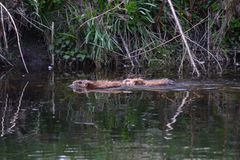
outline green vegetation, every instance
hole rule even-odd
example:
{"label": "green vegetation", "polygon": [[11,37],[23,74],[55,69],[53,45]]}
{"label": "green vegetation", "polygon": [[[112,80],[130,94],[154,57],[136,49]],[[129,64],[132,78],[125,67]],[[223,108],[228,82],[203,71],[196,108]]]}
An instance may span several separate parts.
{"label": "green vegetation", "polygon": [[[198,1],[188,0],[149,1],[145,0],[128,0],[124,1],[100,0],[89,1],[81,0],[45,0],[41,1],[33,0],[21,0],[17,1],[9,0],[3,0],[2,4],[5,6],[18,23],[18,26],[29,26],[48,34],[42,34],[45,36],[50,49],[54,51],[55,57],[55,61],[82,61],[86,58],[90,59],[103,65],[107,65],[114,61],[121,65],[128,66],[149,66],[173,64],[180,66],[180,71],[184,66],[188,67],[188,61],[197,70],[205,71],[208,69],[206,63],[216,64],[218,71],[222,71],[222,67],[225,62],[230,61],[237,62],[237,58],[236,53],[232,61],[232,50],[238,54],[240,37],[238,30],[240,26],[240,2],[237,0],[202,0]],[[1,12],[2,21],[0,29],[0,38],[4,40],[4,24],[11,28],[10,21],[7,20],[8,16],[4,12]],[[185,54],[185,46],[182,46],[182,37],[185,37],[191,51]],[[175,20],[179,20],[185,34],[181,34]],[[169,5],[172,1],[177,17],[174,17]],[[6,41],[1,41],[1,51],[6,50]],[[7,39],[12,38],[7,35]],[[18,20],[22,20],[20,24]]]}

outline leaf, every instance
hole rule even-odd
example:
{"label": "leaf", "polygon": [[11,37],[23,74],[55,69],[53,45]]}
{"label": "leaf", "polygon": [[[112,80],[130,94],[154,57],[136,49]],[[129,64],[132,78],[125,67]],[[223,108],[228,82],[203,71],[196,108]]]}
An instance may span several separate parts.
{"label": "leaf", "polygon": [[135,13],[137,10],[137,3],[134,1],[132,1],[126,4],[126,6],[127,12],[131,14],[131,13]]}
{"label": "leaf", "polygon": [[82,59],[82,60],[86,58],[86,55],[82,54],[79,54],[75,57],[78,58]]}
{"label": "leaf", "polygon": [[153,7],[157,7],[155,4],[151,3],[143,3],[146,5]]}
{"label": "leaf", "polygon": [[63,59],[67,60],[71,57],[69,55],[65,55],[64,54]]}
{"label": "leaf", "polygon": [[67,33],[60,33],[58,34],[64,37],[67,38],[77,39],[77,37],[71,34]]}

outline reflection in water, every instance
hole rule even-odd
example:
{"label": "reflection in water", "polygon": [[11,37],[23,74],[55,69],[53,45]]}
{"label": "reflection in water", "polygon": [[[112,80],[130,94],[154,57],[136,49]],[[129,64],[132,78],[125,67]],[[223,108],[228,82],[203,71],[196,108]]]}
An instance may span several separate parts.
{"label": "reflection in water", "polygon": [[2,126],[1,133],[1,137],[5,135],[5,129],[4,125],[6,112],[7,108],[8,104],[7,106],[8,102],[8,94],[6,94],[6,98],[3,112],[1,124]]}
{"label": "reflection in water", "polygon": [[[16,125],[16,120],[18,119],[19,115],[20,108],[22,103],[22,99],[26,88],[29,82],[27,82],[23,88],[23,89],[20,96],[16,112],[15,112],[11,121],[10,122],[11,126],[7,129],[7,133],[11,133],[14,131],[12,130]],[[4,136],[4,135],[2,132],[3,136]]]}
{"label": "reflection in water", "polygon": [[182,100],[182,102],[177,109],[176,113],[174,115],[171,119],[171,122],[170,122],[166,124],[167,128],[166,131],[166,135],[169,136],[164,138],[167,139],[171,139],[171,137],[168,137],[172,135],[168,132],[174,129],[173,128],[172,126],[175,122],[176,124],[177,118],[182,111],[183,113],[182,109],[183,111],[183,107],[186,103],[186,101],[189,96],[189,92],[187,90],[186,95]]}
{"label": "reflection in water", "polygon": [[52,113],[54,117],[55,115],[55,106],[56,108],[55,103],[55,76],[54,72],[51,72],[50,81],[51,94],[52,98],[51,96],[52,108]]}
{"label": "reflection in water", "polygon": [[[192,82],[187,84],[172,86],[168,88],[157,88],[151,91],[147,88],[134,90],[130,93],[121,93],[117,94],[103,93],[98,93],[78,94],[74,93],[67,87],[76,77],[62,77],[62,75],[54,75],[54,73],[22,77],[16,74],[10,74],[4,77],[0,83],[0,100],[1,106],[0,110],[1,124],[0,151],[0,157],[7,159],[125,159],[220,159],[238,159],[240,151],[239,123],[240,111],[240,93],[237,89],[239,84],[226,84],[222,83],[217,85],[207,83],[207,85]],[[210,86],[220,86],[213,89]],[[84,75],[79,75],[84,79]]]}
{"label": "reflection in water", "polygon": [[[7,91],[6,92],[7,84],[4,84],[4,79],[5,77],[10,71],[2,75],[0,79],[2,80],[1,85],[2,83],[1,88],[2,86],[1,91],[2,91],[1,96],[3,97],[2,101],[4,105],[4,108],[2,112],[1,131],[1,137],[5,135],[6,134],[14,132],[13,129],[16,125],[17,122],[16,122],[19,117],[19,113],[22,102],[23,97],[25,90],[28,85],[29,81],[28,83],[27,81],[23,88],[20,95],[17,107],[17,110],[13,114],[12,118],[8,117],[9,125],[8,125],[5,130],[5,120],[7,109],[10,108],[10,109],[14,107],[12,104],[12,102],[9,102],[9,95]],[[7,98],[4,98],[5,97]]]}

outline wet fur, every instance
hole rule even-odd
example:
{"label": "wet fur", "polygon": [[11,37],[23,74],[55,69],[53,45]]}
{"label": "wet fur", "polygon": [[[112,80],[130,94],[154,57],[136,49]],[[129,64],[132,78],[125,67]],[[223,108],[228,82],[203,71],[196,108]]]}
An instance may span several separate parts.
{"label": "wet fur", "polygon": [[122,86],[122,82],[120,81],[116,81],[100,80],[96,81],[82,80],[77,80],[73,82],[72,87],[72,88],[79,89],[85,88],[86,89],[98,89],[111,88],[118,87]]}
{"label": "wet fur", "polygon": [[114,88],[124,86],[135,86],[139,85],[148,86],[157,86],[164,85],[173,84],[173,81],[169,79],[165,78],[165,79],[145,80],[140,78],[135,78],[131,79],[127,79],[120,81],[99,80],[95,81],[85,80],[77,80],[72,83],[71,87],[76,90],[79,89],[99,89]]}

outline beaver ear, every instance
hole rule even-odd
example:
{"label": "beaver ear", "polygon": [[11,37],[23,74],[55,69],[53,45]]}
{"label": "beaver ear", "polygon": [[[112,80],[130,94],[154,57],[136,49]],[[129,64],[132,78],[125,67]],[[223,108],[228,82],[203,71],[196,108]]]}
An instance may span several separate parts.
{"label": "beaver ear", "polygon": [[89,81],[90,82],[88,82],[85,84],[87,89],[96,89],[94,87],[94,83]]}
{"label": "beaver ear", "polygon": [[143,85],[144,83],[144,81],[140,79],[135,81],[135,85]]}

